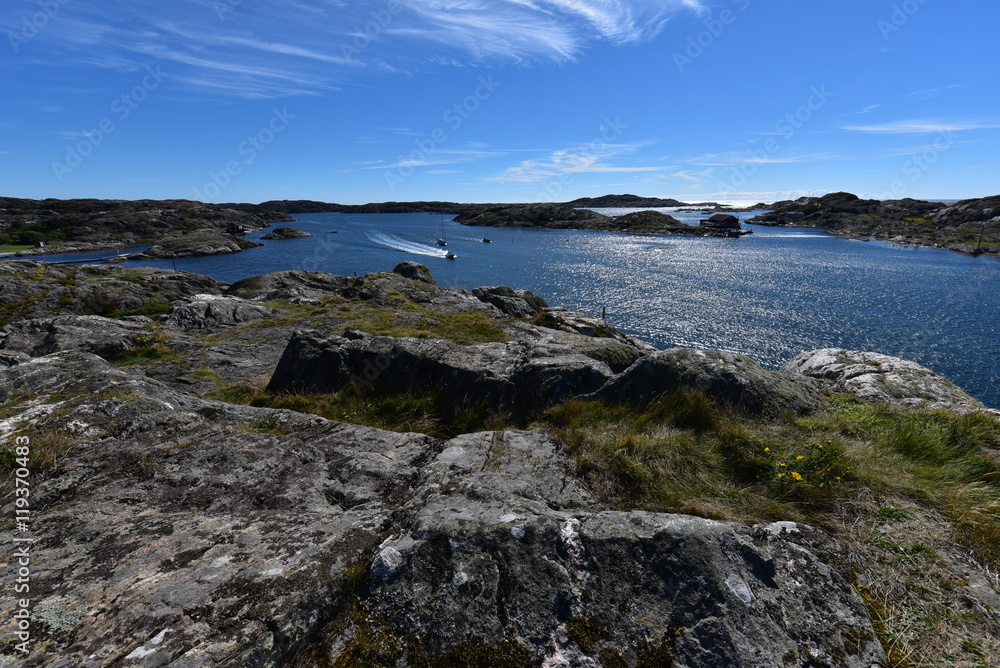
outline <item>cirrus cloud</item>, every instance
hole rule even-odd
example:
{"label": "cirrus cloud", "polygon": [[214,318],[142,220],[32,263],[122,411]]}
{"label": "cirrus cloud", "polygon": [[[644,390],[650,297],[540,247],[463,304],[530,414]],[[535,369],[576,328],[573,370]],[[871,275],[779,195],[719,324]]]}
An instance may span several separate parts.
{"label": "cirrus cloud", "polygon": [[[219,96],[256,98],[316,93],[349,85],[366,85],[363,78],[375,73],[403,73],[435,68],[518,63],[571,62],[598,41],[620,46],[656,38],[670,18],[682,12],[703,11],[702,0],[417,0],[380,2],[299,0],[291,4],[274,0],[256,0],[251,8],[246,0],[185,0],[167,3],[150,0],[106,0],[98,4],[67,4],[27,49],[35,63],[44,62],[55,68],[76,62],[75,68],[140,69],[152,58],[171,64],[174,81],[200,92],[210,89]],[[0,18],[0,29],[15,30],[23,18],[15,13]]]}

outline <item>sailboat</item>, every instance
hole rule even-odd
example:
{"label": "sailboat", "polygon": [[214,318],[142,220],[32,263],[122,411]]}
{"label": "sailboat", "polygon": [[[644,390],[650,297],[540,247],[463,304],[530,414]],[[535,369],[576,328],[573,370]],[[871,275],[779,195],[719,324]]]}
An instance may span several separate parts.
{"label": "sailboat", "polygon": [[439,246],[443,247],[447,246],[447,242],[445,238],[444,221],[444,214],[441,214],[440,231],[440,236],[437,238],[436,243]]}

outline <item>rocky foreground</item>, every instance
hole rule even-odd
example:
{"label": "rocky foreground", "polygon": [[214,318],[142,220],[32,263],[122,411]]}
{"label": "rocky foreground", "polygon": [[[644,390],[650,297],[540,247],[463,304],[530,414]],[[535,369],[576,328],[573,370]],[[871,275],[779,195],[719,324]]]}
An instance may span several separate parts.
{"label": "rocky foreground", "polygon": [[[804,353],[776,372],[740,355],[687,349],[658,351],[588,316],[549,306],[530,292],[498,286],[472,291],[439,287],[425,266],[405,262],[388,273],[355,278],[289,270],[229,284],[182,272],[116,267],[69,268],[27,261],[0,263],[0,439],[31,443],[28,527],[1,524],[3,545],[30,536],[30,624],[19,639],[14,614],[25,605],[5,595],[0,612],[3,659],[27,666],[747,666],[876,666],[893,659],[895,629],[882,612],[865,550],[882,549],[781,517],[746,523],[638,509],[597,490],[570,446],[544,425],[557,406],[624,406],[637,418],[664,396],[699,396],[751,424],[780,425],[782,420],[816,420],[835,400],[991,418],[980,404],[938,374],[898,358],[832,349]],[[974,553],[944,536],[934,564],[971,639],[992,652],[988,631],[1000,624],[1000,589]],[[478,416],[470,425],[521,424],[431,436],[411,430],[389,431],[280,407],[355,398],[358,412],[437,396],[449,411]],[[12,519],[17,462],[7,447],[3,461],[4,517]],[[6,593],[15,586],[14,552],[1,573]]]}

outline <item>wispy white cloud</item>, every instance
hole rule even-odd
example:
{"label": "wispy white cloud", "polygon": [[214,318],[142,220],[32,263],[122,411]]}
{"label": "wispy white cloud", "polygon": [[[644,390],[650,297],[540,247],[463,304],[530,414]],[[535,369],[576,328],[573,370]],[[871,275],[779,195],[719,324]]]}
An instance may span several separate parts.
{"label": "wispy white cloud", "polygon": [[707,180],[715,169],[711,167],[697,172],[692,172],[689,170],[681,170],[670,175],[673,177],[697,183],[700,183]]}
{"label": "wispy white cloud", "polygon": [[868,113],[877,108],[882,106],[879,104],[875,104],[864,107],[865,108],[858,111],[847,114],[840,114],[841,117],[847,116],[858,115],[863,115]]}
{"label": "wispy white cloud", "polygon": [[509,183],[530,183],[570,174],[589,173],[617,173],[662,172],[667,168],[663,165],[651,166],[620,166],[606,162],[617,156],[635,152],[638,148],[648,145],[648,142],[629,144],[603,144],[598,147],[590,146],[582,146],[554,151],[544,157],[522,161],[495,176],[485,178],[486,181]]}
{"label": "wispy white cloud", "polygon": [[802,154],[784,155],[786,154],[760,155],[753,152],[731,151],[733,152],[706,154],[684,160],[684,162],[701,166],[720,167],[729,167],[742,165],[747,163],[766,164],[790,164],[840,159],[838,155],[826,153]]}
{"label": "wispy white cloud", "polygon": [[[166,3],[150,0],[107,0],[96,4],[67,3],[33,45],[33,55],[53,65],[138,71],[153,59],[173,64],[175,81],[196,89],[209,89],[218,95],[258,98],[335,89],[345,81],[375,72],[401,72],[440,67],[467,67],[478,64],[559,62],[573,60],[598,41],[621,45],[651,40],[678,13],[704,11],[703,0],[409,0],[398,5],[340,0],[261,0],[236,4],[218,0],[182,0]],[[0,32],[16,29],[20,16],[0,16]]]}
{"label": "wispy white cloud", "polygon": [[940,120],[905,120],[873,125],[851,126],[846,126],[842,128],[848,131],[875,134],[931,134],[1000,128],[1000,121],[962,121]]}
{"label": "wispy white cloud", "polygon": [[938,96],[946,91],[958,88],[964,87],[966,84],[952,84],[945,86],[918,91],[907,94],[907,97],[919,101],[927,100]]}
{"label": "wispy white cloud", "polygon": [[761,191],[723,191],[711,193],[699,193],[699,197],[704,198],[704,201],[732,200],[753,203],[763,202],[768,203],[783,200],[793,200],[803,197],[818,197],[834,191],[827,189],[819,190],[783,190]]}
{"label": "wispy white cloud", "polygon": [[383,160],[367,161],[360,163],[363,169],[369,170],[411,168],[459,164],[477,161],[482,159],[505,156],[514,151],[495,151],[476,149],[446,149],[440,148],[419,158],[402,157],[390,163]]}
{"label": "wispy white cloud", "polygon": [[[901,157],[922,154],[926,152],[932,152],[936,153],[941,151],[941,143],[933,144],[925,144],[916,146],[893,149],[887,152],[887,157]],[[960,141],[952,140],[948,142],[948,146],[955,146],[961,144],[970,144],[975,142],[968,140]]]}

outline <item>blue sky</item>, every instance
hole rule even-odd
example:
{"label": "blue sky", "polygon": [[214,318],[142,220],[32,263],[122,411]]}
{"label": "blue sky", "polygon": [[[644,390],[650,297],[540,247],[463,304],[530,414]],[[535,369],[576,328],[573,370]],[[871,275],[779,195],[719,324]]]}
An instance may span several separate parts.
{"label": "blue sky", "polygon": [[357,3],[346,0],[206,0],[150,1],[14,0],[0,18],[4,104],[0,111],[0,194],[25,197],[182,198],[216,202],[303,198],[346,203],[435,199],[472,202],[547,201],[625,192],[690,200],[776,200],[843,189],[870,197],[964,198],[1000,194],[1000,62],[995,39],[1000,3],[968,0],[493,0],[417,0]]}

